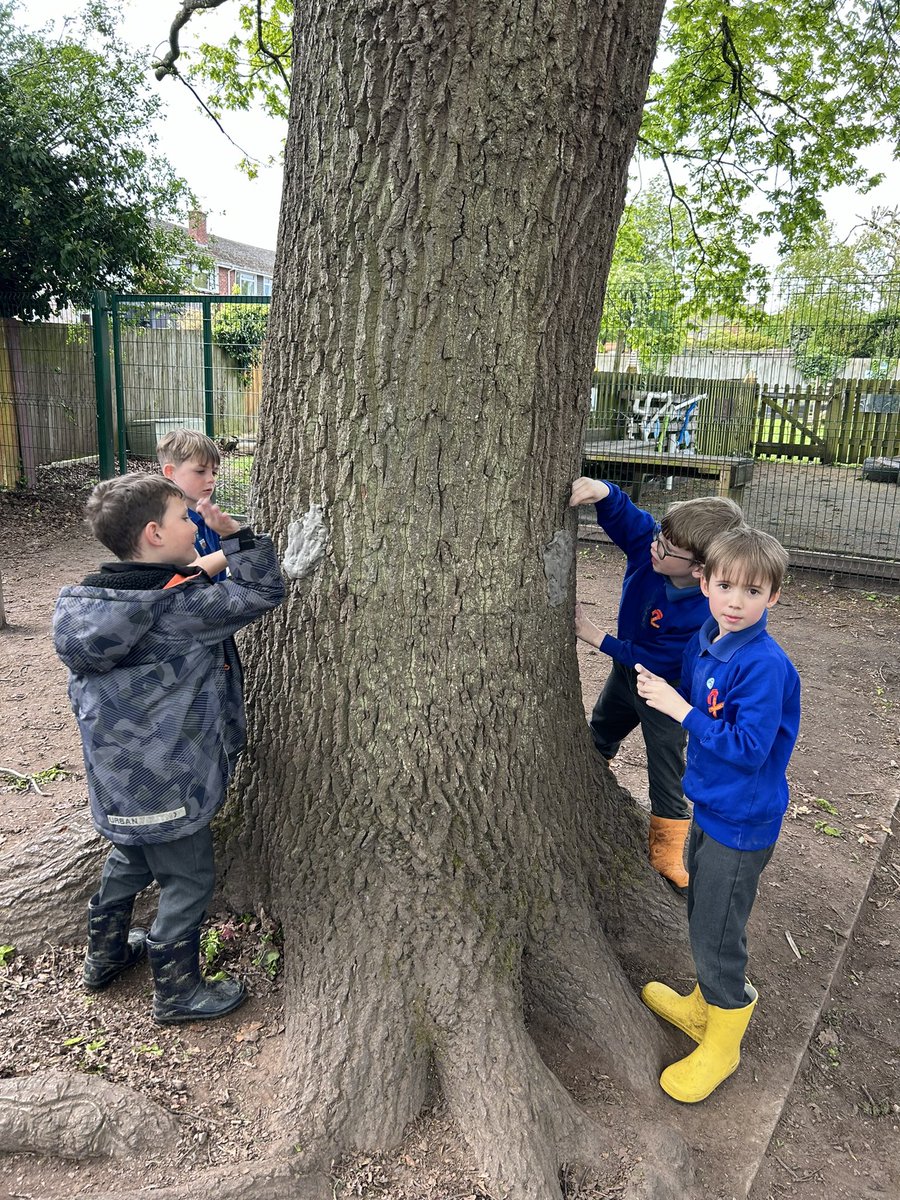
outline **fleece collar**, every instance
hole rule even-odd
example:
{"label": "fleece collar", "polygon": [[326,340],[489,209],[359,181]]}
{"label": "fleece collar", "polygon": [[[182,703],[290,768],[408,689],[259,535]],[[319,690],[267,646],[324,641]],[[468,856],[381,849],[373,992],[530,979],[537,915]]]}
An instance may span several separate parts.
{"label": "fleece collar", "polygon": [[192,575],[195,571],[189,567],[179,567],[173,564],[160,563],[116,561],[102,564],[99,571],[90,574],[82,580],[82,586],[105,588],[120,590],[163,590],[175,576],[184,577]]}

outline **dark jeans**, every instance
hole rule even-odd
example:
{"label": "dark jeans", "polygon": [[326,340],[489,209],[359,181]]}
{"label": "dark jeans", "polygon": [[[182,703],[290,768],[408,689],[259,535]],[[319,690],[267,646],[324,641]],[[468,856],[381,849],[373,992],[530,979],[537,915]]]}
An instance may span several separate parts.
{"label": "dark jeans", "polygon": [[746,925],[757,894],[759,879],[774,850],[774,845],[755,851],[739,851],[723,845],[702,831],[695,822],[692,827],[688,847],[687,869],[689,873],[687,908],[691,946],[700,989],[708,1004],[727,1009],[743,1008],[750,1000],[745,988],[747,955]]}
{"label": "dark jeans", "polygon": [[637,692],[635,671],[613,659],[611,672],[592,712],[590,726],[596,748],[605,758],[610,759],[616,754],[623,739],[640,724],[646,748],[651,811],[654,815],[669,819],[689,819],[690,809],[682,790],[686,734],[680,724],[668,716],[649,707]]}
{"label": "dark jeans", "polygon": [[200,926],[213,893],[215,878],[214,854],[211,828],[207,825],[190,836],[176,840],[146,845],[113,845],[102,870],[98,903],[102,905],[119,904],[132,899],[155,879],[160,888],[158,911],[150,931],[151,940],[158,942],[177,941]]}

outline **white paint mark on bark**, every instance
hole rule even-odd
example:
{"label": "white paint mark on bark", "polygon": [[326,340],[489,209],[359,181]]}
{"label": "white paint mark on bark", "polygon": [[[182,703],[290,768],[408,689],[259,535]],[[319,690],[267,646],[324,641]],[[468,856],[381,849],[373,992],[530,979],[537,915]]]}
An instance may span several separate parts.
{"label": "white paint mark on bark", "polygon": [[287,546],[282,562],[284,572],[290,579],[303,579],[315,569],[325,552],[328,541],[328,529],[324,519],[324,510],[322,506],[313,504],[302,518],[289,522]]}
{"label": "white paint mark on bark", "polygon": [[568,592],[569,579],[574,559],[574,550],[575,540],[572,534],[563,530],[558,530],[542,550],[549,602],[554,608],[565,602]]}

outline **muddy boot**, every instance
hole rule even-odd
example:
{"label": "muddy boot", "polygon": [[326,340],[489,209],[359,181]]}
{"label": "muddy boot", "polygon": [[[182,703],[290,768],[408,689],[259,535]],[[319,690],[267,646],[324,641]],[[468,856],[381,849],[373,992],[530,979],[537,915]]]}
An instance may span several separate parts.
{"label": "muddy boot", "polygon": [[690,819],[669,819],[651,815],[649,833],[649,860],[652,867],[661,874],[673,889],[681,895],[686,895],[689,876],[684,866],[684,847],[690,827]]}
{"label": "muddy boot", "polygon": [[201,975],[199,965],[200,932],[198,928],[178,941],[163,943],[148,941],[147,946],[154,982],[153,1019],[160,1024],[188,1021],[216,1019],[233,1011],[246,999],[246,989],[239,980],[206,981]]}
{"label": "muddy boot", "polygon": [[698,983],[689,995],[683,996],[662,983],[654,981],[645,985],[641,992],[641,998],[645,1005],[652,1011],[699,1043],[703,1040],[707,1022],[707,1005]]}
{"label": "muddy boot", "polygon": [[147,932],[140,928],[130,928],[133,900],[111,905],[99,905],[97,892],[88,903],[88,948],[83,967],[83,983],[86,988],[94,991],[103,989],[123,972],[143,958],[145,951]]}

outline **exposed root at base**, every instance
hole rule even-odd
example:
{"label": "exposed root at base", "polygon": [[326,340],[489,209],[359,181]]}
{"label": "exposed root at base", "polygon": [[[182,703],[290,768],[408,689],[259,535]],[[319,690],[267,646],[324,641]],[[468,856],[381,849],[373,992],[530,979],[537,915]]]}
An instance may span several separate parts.
{"label": "exposed root at base", "polygon": [[473,996],[470,1015],[437,1056],[438,1071],[450,1109],[474,1155],[493,1179],[517,1200],[550,1200],[560,1197],[559,1166],[564,1161],[599,1162],[603,1152],[615,1149],[604,1130],[586,1117],[560,1082],[541,1059],[510,996],[495,992]]}
{"label": "exposed root at base", "polygon": [[659,1066],[664,1044],[662,1034],[624,974],[593,912],[570,903],[538,940],[530,943],[524,964],[525,984],[532,1001],[556,1024],[569,1029],[595,1046],[602,1057],[606,1072],[619,1083],[642,1096],[657,1098]]}
{"label": "exposed root at base", "polygon": [[262,1161],[235,1165],[192,1175],[189,1180],[167,1187],[93,1193],[92,1200],[185,1200],[187,1195],[192,1200],[332,1200],[333,1192],[329,1179],[321,1173],[300,1174],[290,1163]]}
{"label": "exposed root at base", "polygon": [[152,1156],[176,1144],[179,1130],[177,1120],[155,1103],[132,1089],[91,1076],[73,1076],[52,1073],[40,1076],[11,1078],[0,1081],[0,1152],[41,1153],[76,1159],[108,1156],[123,1159]]}

